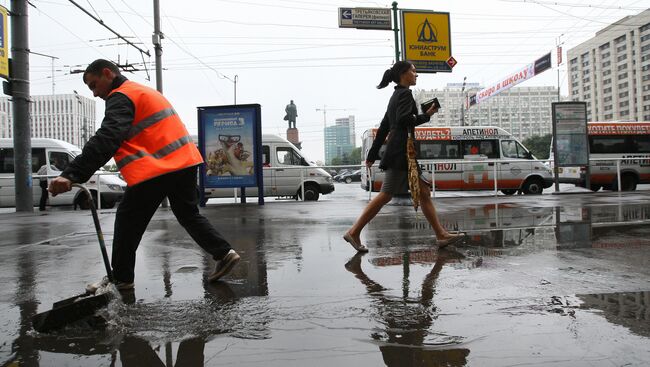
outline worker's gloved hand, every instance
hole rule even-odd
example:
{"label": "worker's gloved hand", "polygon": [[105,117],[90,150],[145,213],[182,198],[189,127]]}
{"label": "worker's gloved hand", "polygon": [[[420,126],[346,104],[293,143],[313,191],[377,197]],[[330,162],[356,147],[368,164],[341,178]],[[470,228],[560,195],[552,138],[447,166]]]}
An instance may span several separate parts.
{"label": "worker's gloved hand", "polygon": [[60,176],[55,178],[49,183],[48,190],[53,196],[57,196],[55,195],[66,192],[71,190],[72,185],[72,181],[66,178]]}

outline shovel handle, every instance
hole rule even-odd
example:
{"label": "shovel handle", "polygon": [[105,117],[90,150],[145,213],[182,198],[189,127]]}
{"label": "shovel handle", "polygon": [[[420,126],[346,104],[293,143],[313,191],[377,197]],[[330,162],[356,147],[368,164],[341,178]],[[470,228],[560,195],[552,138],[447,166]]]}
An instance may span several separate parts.
{"label": "shovel handle", "polygon": [[86,187],[80,184],[75,183],[71,186],[76,187],[85,192],[89,201],[91,211],[97,235],[103,259],[107,274],[107,277],[110,282],[113,282],[113,276],[110,263],[108,257],[106,248],[97,212],[96,206],[91,194]]}

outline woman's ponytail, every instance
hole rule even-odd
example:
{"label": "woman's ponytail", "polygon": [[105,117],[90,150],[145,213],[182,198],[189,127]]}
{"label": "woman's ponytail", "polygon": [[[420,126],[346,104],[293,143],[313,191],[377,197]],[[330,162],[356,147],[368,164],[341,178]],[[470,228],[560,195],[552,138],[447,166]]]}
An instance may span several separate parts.
{"label": "woman's ponytail", "polygon": [[381,89],[387,86],[393,79],[392,75],[392,71],[391,69],[387,69],[384,73],[381,81],[377,87],[377,89]]}
{"label": "woman's ponytail", "polygon": [[412,64],[407,61],[398,61],[389,69],[384,72],[381,82],[377,86],[378,89],[381,89],[387,86],[391,81],[397,84],[400,82],[400,78],[403,73],[407,72],[411,68]]}

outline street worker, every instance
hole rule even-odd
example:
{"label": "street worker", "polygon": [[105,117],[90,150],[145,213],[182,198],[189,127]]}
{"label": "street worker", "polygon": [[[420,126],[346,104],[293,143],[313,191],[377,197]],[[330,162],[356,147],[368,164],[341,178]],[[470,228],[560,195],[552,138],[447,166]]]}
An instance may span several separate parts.
{"label": "street worker", "polygon": [[[380,83],[376,88],[380,89],[386,87],[391,81],[397,84],[388,104],[387,110],[381,122],[372,146],[368,153],[366,160],[366,165],[369,169],[379,157],[379,151],[387,138],[386,149],[380,163],[379,168],[385,171],[385,177],[379,194],[368,204],[354,224],[344,235],[343,239],[349,243],[359,252],[367,252],[368,248],[361,243],[360,236],[362,230],[378,213],[384,205],[391,201],[393,195],[407,193],[409,189],[407,158],[407,140],[409,133],[413,134],[415,126],[428,122],[437,109],[434,103],[424,114],[419,114],[410,87],[416,85],[417,73],[414,65],[407,61],[398,61],[390,69],[386,70]],[[419,202],[423,213],[435,232],[437,246],[441,248],[456,242],[461,239],[464,235],[449,233],[440,223],[430,196],[430,184],[423,177],[419,176],[420,197]]]}
{"label": "street worker", "polygon": [[[241,258],[223,237],[198,210],[197,168],[204,161],[180,118],[172,106],[162,94],[146,86],[127,80],[120,72],[117,66],[110,61],[99,59],[91,63],[84,72],[83,81],[95,96],[105,100],[105,113],[101,126],[83,147],[82,153],[75,158],[62,173],[50,182],[49,191],[54,195],[69,191],[72,184],[85,182],[112,157],[128,185],[116,212],[111,262],[115,285],[119,291],[134,288],[136,251],[149,222],[164,198],[168,196],[172,211],[179,222],[196,242],[217,261],[216,269],[208,276],[208,281],[215,281],[228,274]],[[87,287],[88,291],[93,292],[108,282],[104,279]]]}

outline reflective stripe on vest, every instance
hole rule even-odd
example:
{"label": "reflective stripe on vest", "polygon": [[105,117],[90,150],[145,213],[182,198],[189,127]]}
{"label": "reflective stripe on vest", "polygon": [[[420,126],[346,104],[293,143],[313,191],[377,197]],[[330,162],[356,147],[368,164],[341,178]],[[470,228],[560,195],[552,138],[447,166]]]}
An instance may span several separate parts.
{"label": "reflective stripe on vest", "polygon": [[193,143],[185,126],[169,102],[158,92],[146,86],[128,80],[108,94],[119,93],[125,95],[134,105],[134,120],[128,133],[114,157],[116,164],[128,185],[132,186],[155,177],[176,171],[203,163],[203,158]]}
{"label": "reflective stripe on vest", "polygon": [[156,159],[160,159],[170,154],[179,149],[185,145],[192,142],[191,137],[187,135],[169,144],[152,154],[143,151],[139,151],[136,153],[125,157],[118,162],[116,162],[118,169],[123,169],[121,168],[136,160],[142,158],[149,156]]}
{"label": "reflective stripe on vest", "polygon": [[176,111],[172,108],[167,108],[147,117],[133,125],[129,131],[128,135],[126,140],[129,140],[148,127],[153,125],[158,122],[159,122],[165,118],[175,115],[177,115]]}

